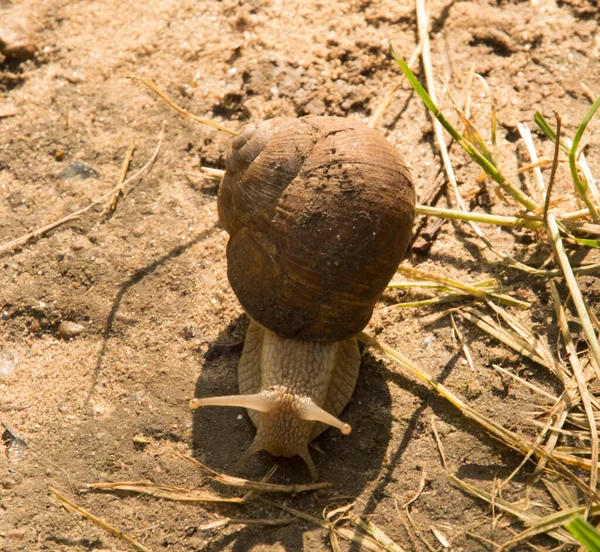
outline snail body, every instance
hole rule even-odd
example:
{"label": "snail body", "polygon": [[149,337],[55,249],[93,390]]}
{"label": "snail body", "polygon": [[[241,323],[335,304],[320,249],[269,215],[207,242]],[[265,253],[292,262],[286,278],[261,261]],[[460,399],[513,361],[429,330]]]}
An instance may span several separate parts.
{"label": "snail body", "polygon": [[352,396],[361,362],[355,335],[367,324],[375,304],[404,256],[414,219],[414,189],[407,170],[394,148],[376,131],[354,120],[332,117],[275,118],[256,125],[245,125],[233,140],[219,192],[218,207],[220,221],[230,235],[227,249],[228,277],[233,290],[251,319],[238,369],[240,396],[194,399],[191,406],[224,405],[247,407],[258,434],[253,442],[240,461],[262,448],[276,456],[302,456],[316,479],[316,470],[308,451],[309,443],[330,424],[349,434],[350,426],[337,418]]}

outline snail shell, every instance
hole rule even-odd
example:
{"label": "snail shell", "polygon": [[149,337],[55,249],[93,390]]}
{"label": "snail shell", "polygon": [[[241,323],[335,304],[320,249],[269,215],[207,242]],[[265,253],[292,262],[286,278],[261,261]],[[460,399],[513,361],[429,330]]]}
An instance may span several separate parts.
{"label": "snail shell", "polygon": [[218,199],[219,219],[231,236],[227,249],[229,281],[240,302],[253,320],[282,337],[321,342],[339,341],[355,335],[367,324],[375,304],[395,271],[405,252],[413,223],[415,194],[408,172],[399,155],[381,134],[356,121],[332,117],[276,118],[260,124],[245,126],[233,141]]}

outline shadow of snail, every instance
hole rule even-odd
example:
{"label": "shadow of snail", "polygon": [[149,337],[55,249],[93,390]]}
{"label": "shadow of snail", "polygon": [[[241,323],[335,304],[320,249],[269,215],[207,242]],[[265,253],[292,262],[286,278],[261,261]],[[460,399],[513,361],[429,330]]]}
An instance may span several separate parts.
{"label": "shadow of snail", "polygon": [[314,480],[319,476],[309,451],[309,443],[331,425],[347,436],[352,426],[338,418],[353,395],[362,361],[355,335],[368,323],[375,305],[404,255],[414,220],[415,193],[407,170],[395,149],[376,131],[354,120],[333,117],[279,118],[244,126],[232,142],[218,196],[219,220],[230,236],[227,248],[228,276],[232,288],[250,319],[238,368],[239,394],[192,399],[191,406],[233,406],[246,408],[257,430],[255,439],[237,463],[239,468],[251,454],[264,450],[273,455],[287,457],[300,456],[308,466]]}

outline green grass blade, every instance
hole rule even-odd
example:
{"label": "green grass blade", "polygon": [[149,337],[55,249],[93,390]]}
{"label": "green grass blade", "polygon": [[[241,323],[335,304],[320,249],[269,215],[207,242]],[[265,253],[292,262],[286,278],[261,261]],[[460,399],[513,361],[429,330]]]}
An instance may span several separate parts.
{"label": "green grass blade", "polygon": [[406,63],[396,55],[392,45],[390,43],[390,54],[397,63],[411,85],[429,110],[444,128],[452,137],[467,153],[475,162],[479,164],[490,177],[501,186],[503,190],[524,207],[531,211],[535,211],[540,207],[532,198],[508,182],[501,172],[468,140],[448,121]]}
{"label": "green grass blade", "polygon": [[589,247],[600,248],[600,241],[598,240],[593,239],[579,238],[572,236],[571,235],[571,239],[573,239],[577,244],[587,246]]}
{"label": "green grass blade", "polygon": [[572,150],[576,150],[589,122],[594,115],[596,111],[600,108],[600,95],[594,102],[584,117],[580,124],[573,140]]}
{"label": "green grass blade", "polygon": [[579,144],[589,122],[600,106],[600,95],[588,110],[578,128],[572,143],[569,153],[569,164],[571,175],[577,190],[587,206],[594,221],[598,221],[600,216],[589,191],[588,184],[586,179],[582,180],[577,169],[577,151]]}
{"label": "green grass blade", "polygon": [[600,552],[600,533],[590,524],[585,521],[580,517],[575,517],[565,525],[565,528],[585,547],[591,552]]}
{"label": "green grass blade", "polygon": [[433,101],[428,93],[416,77],[408,65],[400,58],[396,54],[391,44],[390,46],[390,54],[402,70],[407,79],[420,98],[429,110],[439,121],[453,138],[459,142],[463,140],[463,137],[443,115],[442,113]]}
{"label": "green grass blade", "polygon": [[[556,134],[555,132],[540,112],[537,110],[534,116],[534,121],[546,136],[555,144],[556,138]],[[567,153],[569,153],[569,148],[562,139],[560,142],[560,147]]]}

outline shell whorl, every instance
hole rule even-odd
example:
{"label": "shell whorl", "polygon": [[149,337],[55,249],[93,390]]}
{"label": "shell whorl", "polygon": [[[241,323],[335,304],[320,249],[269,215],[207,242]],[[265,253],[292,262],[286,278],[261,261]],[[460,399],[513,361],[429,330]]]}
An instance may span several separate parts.
{"label": "shell whorl", "polygon": [[219,218],[230,235],[227,251],[229,281],[242,306],[254,320],[280,336],[311,341],[339,341],[355,335],[367,324],[375,304],[404,255],[414,216],[414,189],[405,166],[394,148],[377,132],[356,121],[332,117],[313,117],[304,119],[280,118],[244,127],[233,141],[218,199]]}

